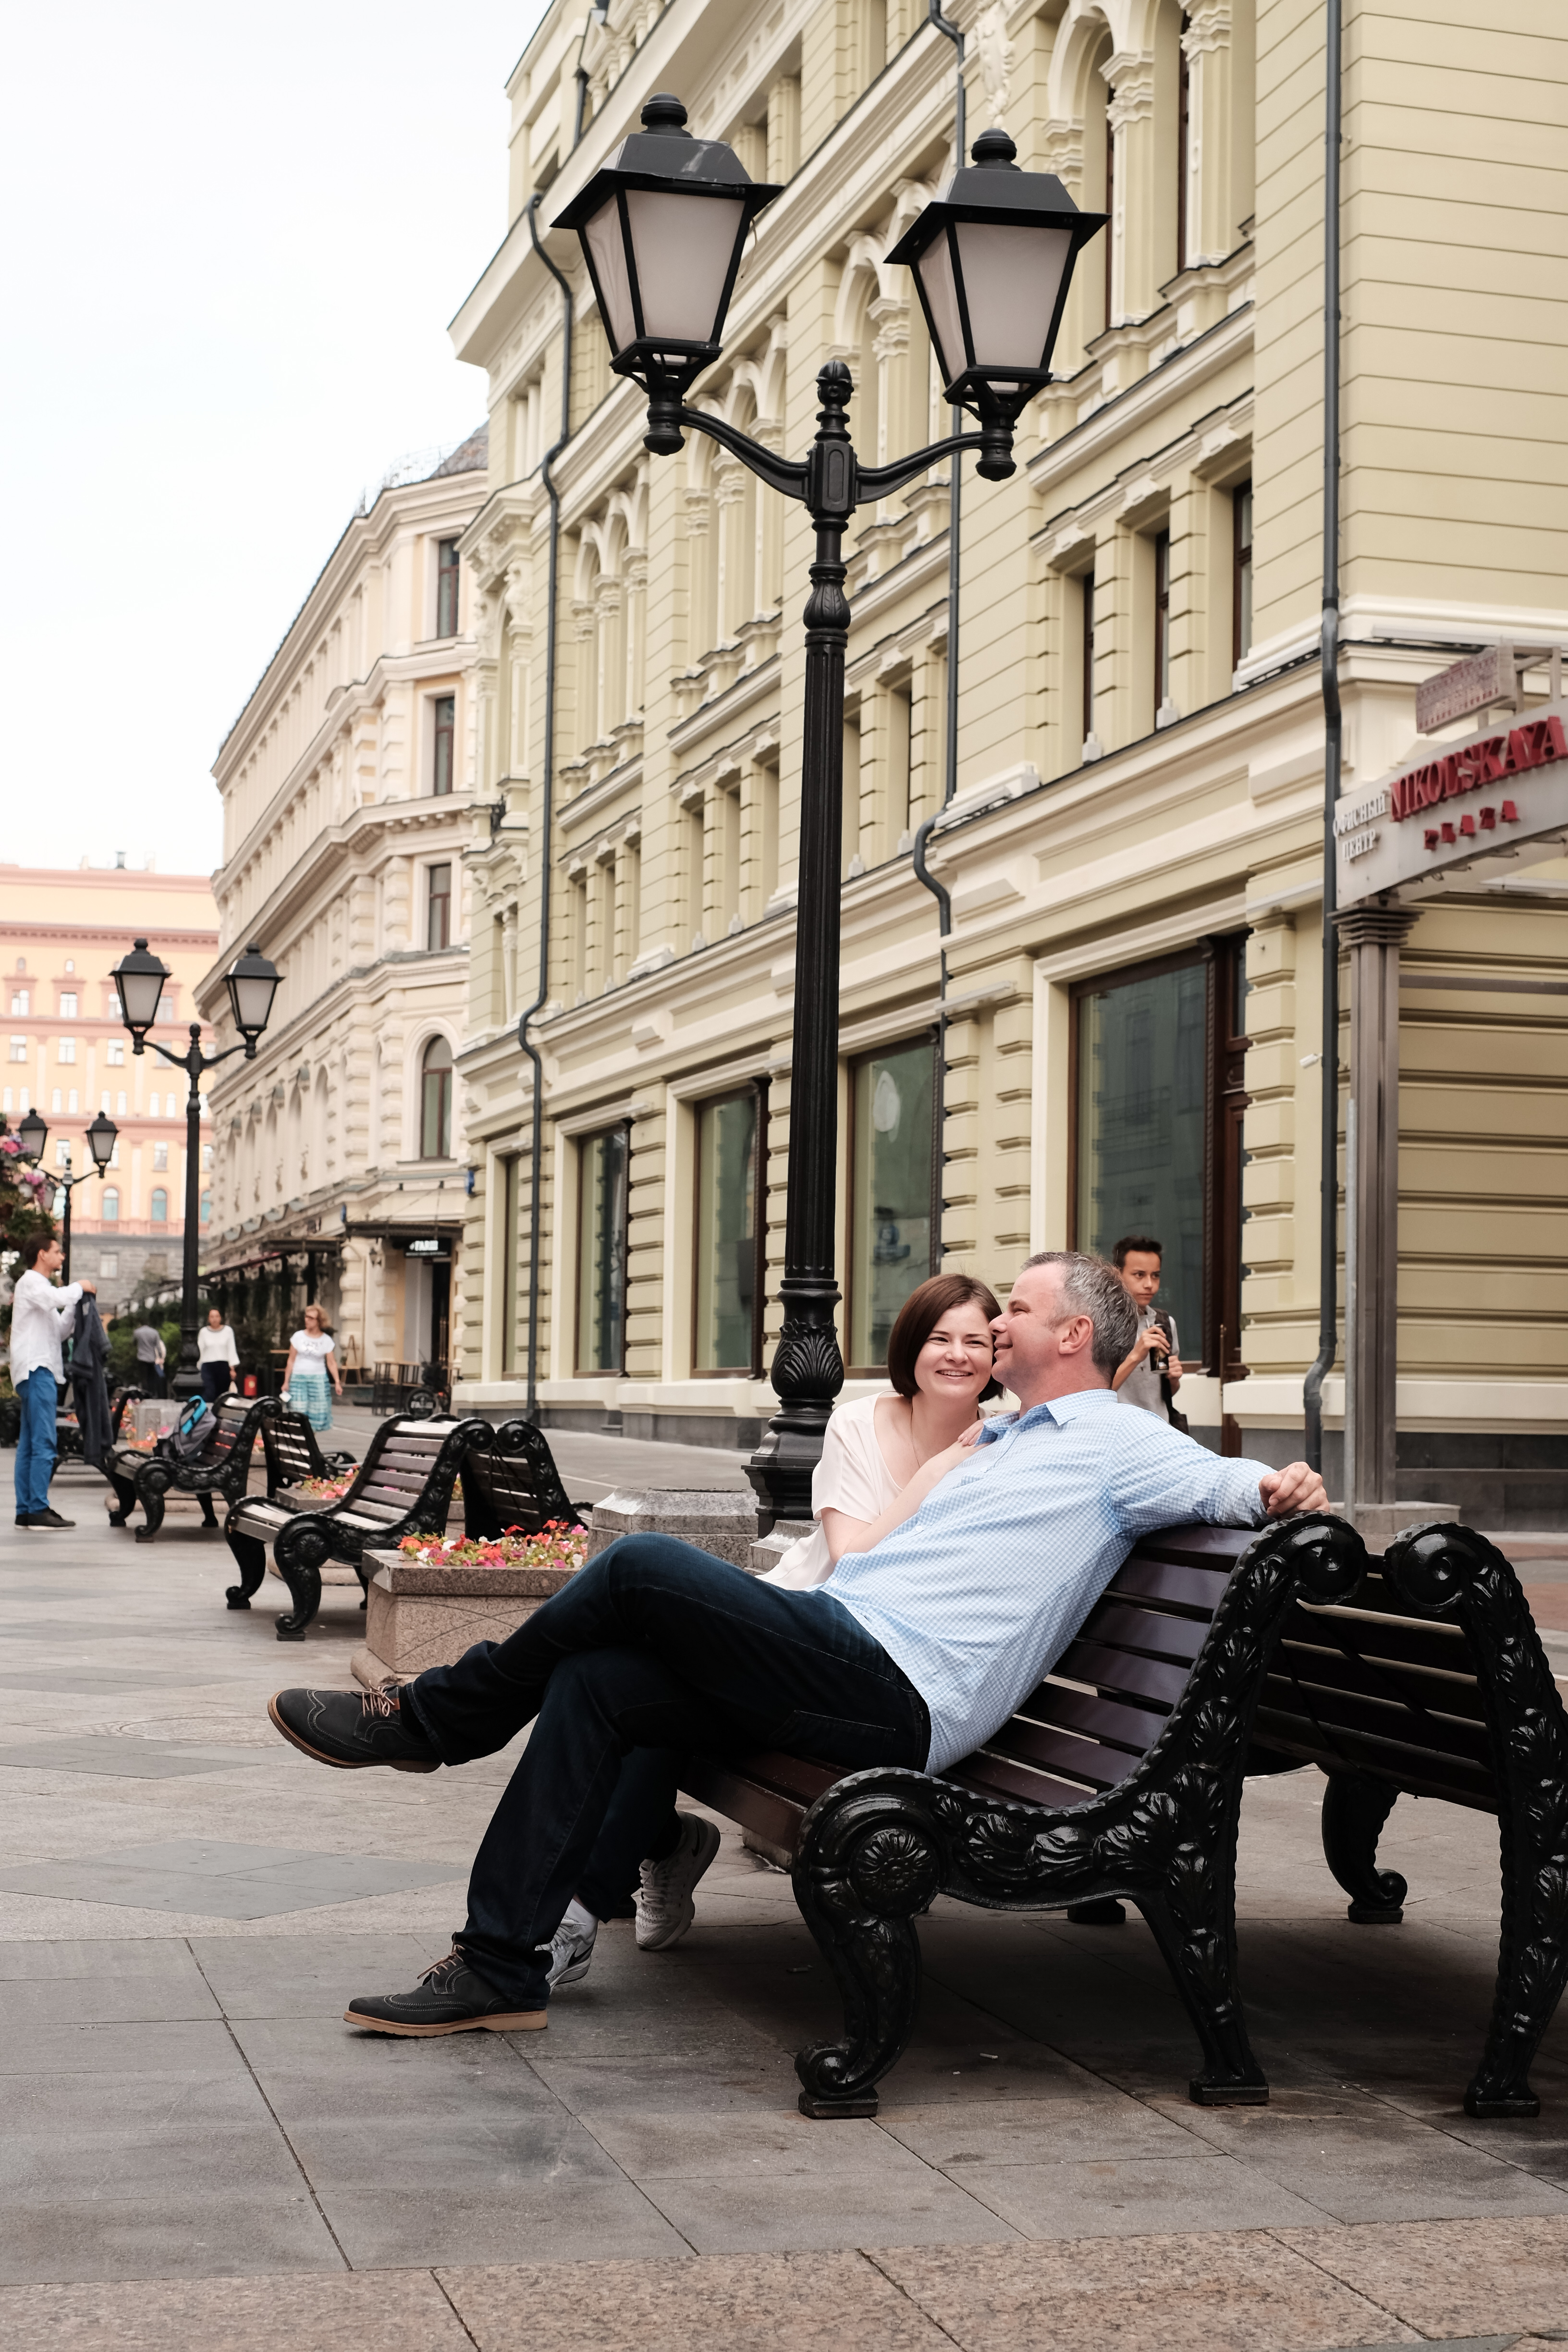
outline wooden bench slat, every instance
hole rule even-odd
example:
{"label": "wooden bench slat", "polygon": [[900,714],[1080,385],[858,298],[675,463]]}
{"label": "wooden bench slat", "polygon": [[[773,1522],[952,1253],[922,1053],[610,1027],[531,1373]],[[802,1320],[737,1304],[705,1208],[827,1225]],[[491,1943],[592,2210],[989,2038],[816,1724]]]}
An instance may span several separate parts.
{"label": "wooden bench slat", "polygon": [[1201,1649],[1208,1631],[1207,1622],[1102,1599],[1091,1611],[1082,1628],[1082,1638],[1117,1648],[1191,1663]]}
{"label": "wooden bench slat", "polygon": [[1088,1733],[1104,1743],[1124,1748],[1138,1758],[1146,1753],[1167,1721],[1167,1710],[1138,1707],[1047,1680],[1021,1706],[1017,1715],[1030,1720]]}
{"label": "wooden bench slat", "polygon": [[1074,1642],[1058,1663],[1056,1672],[1070,1680],[1084,1682],[1110,1697],[1131,1695],[1159,1700],[1173,1707],[1189,1679],[1188,1670],[1079,1638]]}
{"label": "wooden bench slat", "polygon": [[1394,1700],[1358,1692],[1316,1686],[1303,1675],[1298,1682],[1272,1674],[1265,1683],[1264,1702],[1277,1711],[1318,1726],[1330,1738],[1341,1728],[1363,1730],[1376,1735],[1403,1738],[1413,1748],[1483,1762],[1489,1752],[1489,1737],[1483,1720],[1462,1721],[1433,1712],[1416,1716]]}
{"label": "wooden bench slat", "polygon": [[1324,1691],[1340,1691],[1384,1700],[1410,1708],[1414,1719],[1419,1721],[1421,1708],[1474,1722],[1484,1721],[1484,1710],[1479,1691],[1472,1678],[1443,1675],[1394,1659],[1365,1662],[1345,1656],[1342,1653],[1294,1643],[1280,1645],[1274,1670],[1282,1676]]}
{"label": "wooden bench slat", "polygon": [[1026,1721],[1016,1716],[985,1743],[988,1751],[1040,1768],[1055,1767],[1101,1790],[1116,1786],[1138,1767],[1142,1757]]}
{"label": "wooden bench slat", "polygon": [[750,1780],[742,1769],[708,1759],[683,1759],[678,1778],[682,1791],[773,1844],[793,1854],[797,1849],[805,1807]]}
{"label": "wooden bench slat", "polygon": [[1310,1609],[1298,1607],[1287,1619],[1282,1638],[1288,1643],[1300,1642],[1358,1651],[1372,1658],[1388,1658],[1402,1664],[1413,1664],[1473,1678],[1474,1663],[1463,1633],[1458,1627],[1369,1612],[1352,1608]]}
{"label": "wooden bench slat", "polygon": [[1058,1808],[1075,1806],[1090,1801],[1098,1792],[1089,1787],[1079,1786],[982,1750],[947,1769],[940,1777],[956,1782],[985,1796],[997,1795]]}
{"label": "wooden bench slat", "polygon": [[1229,1580],[1227,1570],[1194,1567],[1178,1562],[1150,1559],[1132,1554],[1106,1588],[1109,1596],[1151,1599],[1202,1613],[1205,1622],[1210,1622]]}
{"label": "wooden bench slat", "polygon": [[1468,1792],[1464,1801],[1479,1801],[1485,1810],[1496,1811],[1495,1783],[1489,1769],[1459,1757],[1446,1755],[1411,1741],[1373,1734],[1346,1726],[1336,1728],[1332,1748],[1306,1717],[1270,1707],[1258,1709],[1254,1737],[1267,1746],[1309,1754],[1316,1761],[1328,1755],[1339,1769],[1362,1769],[1395,1779],[1401,1786],[1420,1793],[1458,1797],[1460,1791]]}

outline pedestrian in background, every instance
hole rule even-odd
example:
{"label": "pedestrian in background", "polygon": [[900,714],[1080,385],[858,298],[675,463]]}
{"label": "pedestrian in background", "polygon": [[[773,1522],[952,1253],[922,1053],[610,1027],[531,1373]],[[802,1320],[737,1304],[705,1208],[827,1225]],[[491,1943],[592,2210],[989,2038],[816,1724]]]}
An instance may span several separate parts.
{"label": "pedestrian in background", "polygon": [[1173,1402],[1183,1376],[1177,1331],[1173,1316],[1152,1304],[1161,1284],[1163,1248],[1159,1240],[1145,1236],[1126,1236],[1115,1243],[1111,1255],[1124,1288],[1138,1312],[1139,1327],[1135,1342],[1111,1381],[1121,1402],[1133,1405],[1185,1432],[1187,1421]]}
{"label": "pedestrian in background", "polygon": [[209,1404],[215,1404],[227,1392],[237,1372],[239,1360],[235,1334],[218,1308],[209,1308],[205,1325],[196,1338],[203,1393]]}
{"label": "pedestrian in background", "polygon": [[85,1282],[60,1287],[56,1280],[63,1261],[63,1246],[52,1234],[30,1237],[21,1247],[22,1271],[14,1292],[10,1349],[10,1379],[23,1409],[14,1471],[16,1526],[37,1531],[68,1528],[75,1525],[49,1507],[48,1491],[58,1454],[57,1415],[60,1386],[64,1380],[63,1342],[76,1323],[79,1301],[95,1295],[95,1285]]}
{"label": "pedestrian in background", "polygon": [[143,1322],[136,1327],[134,1333],[138,1383],[149,1397],[162,1397],[164,1393],[163,1380],[164,1347],[160,1332],[151,1323]]}
{"label": "pedestrian in background", "polygon": [[333,1338],[325,1326],[323,1311],[314,1304],[305,1307],[302,1328],[291,1336],[283,1384],[283,1400],[303,1413],[316,1430],[327,1430],[333,1425],[329,1380],[340,1401],[343,1391],[333,1352]]}

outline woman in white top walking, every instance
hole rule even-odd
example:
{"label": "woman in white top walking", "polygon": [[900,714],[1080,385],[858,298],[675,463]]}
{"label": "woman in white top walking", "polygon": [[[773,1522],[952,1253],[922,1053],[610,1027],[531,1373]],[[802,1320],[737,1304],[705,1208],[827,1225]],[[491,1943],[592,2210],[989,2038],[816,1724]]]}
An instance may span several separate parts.
{"label": "woman in white top walking", "polygon": [[198,1358],[203,1392],[209,1404],[214,1404],[227,1392],[239,1362],[234,1330],[223,1318],[220,1308],[209,1308],[205,1325],[197,1334]]}
{"label": "woman in white top walking", "polygon": [[816,1530],[786,1551],[766,1580],[796,1590],[825,1582],[839,1557],[869,1550],[918,1508],[939,1480],[962,1459],[981,1424],[980,1399],[994,1391],[991,1320],[1001,1309],[987,1286],[970,1276],[954,1274],[931,1277],[910,1295],[895,1321],[888,1347],[888,1376],[896,1394],[863,1399],[837,1409],[831,1417],[812,1485]]}
{"label": "woman in white top walking", "polygon": [[332,1427],[332,1413],[328,1381],[341,1401],[342,1389],[333,1352],[334,1340],[325,1326],[323,1311],[311,1304],[304,1309],[303,1328],[291,1336],[283,1385],[283,1400],[303,1413],[317,1431]]}

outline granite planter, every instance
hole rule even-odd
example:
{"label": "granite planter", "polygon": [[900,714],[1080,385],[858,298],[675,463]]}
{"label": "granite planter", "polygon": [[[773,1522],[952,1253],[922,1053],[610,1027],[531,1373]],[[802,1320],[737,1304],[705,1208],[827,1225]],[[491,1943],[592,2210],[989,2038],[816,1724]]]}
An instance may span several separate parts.
{"label": "granite planter", "polygon": [[453,1663],[476,1642],[505,1640],[538,1606],[563,1586],[572,1571],[562,1569],[438,1567],[392,1550],[370,1550],[363,1556],[370,1573],[365,1643],[350,1660],[354,1676],[369,1688],[402,1684],[431,1666]]}

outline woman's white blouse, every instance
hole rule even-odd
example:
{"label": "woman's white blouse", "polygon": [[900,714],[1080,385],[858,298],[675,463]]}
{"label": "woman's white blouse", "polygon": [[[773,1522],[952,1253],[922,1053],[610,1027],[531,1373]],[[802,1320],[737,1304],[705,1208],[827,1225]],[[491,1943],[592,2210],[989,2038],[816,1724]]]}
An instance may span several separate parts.
{"label": "woman's white blouse", "polygon": [[860,1521],[874,1521],[896,1498],[901,1487],[884,1460],[876,1434],[875,1417],[879,1398],[862,1398],[834,1411],[825,1434],[823,1453],[813,1477],[813,1511],[818,1524],[812,1533],[789,1548],[764,1580],[797,1591],[824,1583],[834,1569],[826,1535],[820,1523],[822,1511],[831,1507]]}
{"label": "woman's white blouse", "polygon": [[332,1353],[335,1341],[331,1335],[313,1334],[301,1329],[291,1335],[290,1345],[299,1359],[312,1359],[321,1360]]}
{"label": "woman's white blouse", "polygon": [[226,1323],[215,1331],[208,1324],[198,1331],[198,1362],[223,1361],[237,1366],[239,1360],[234,1333],[231,1327]]}

